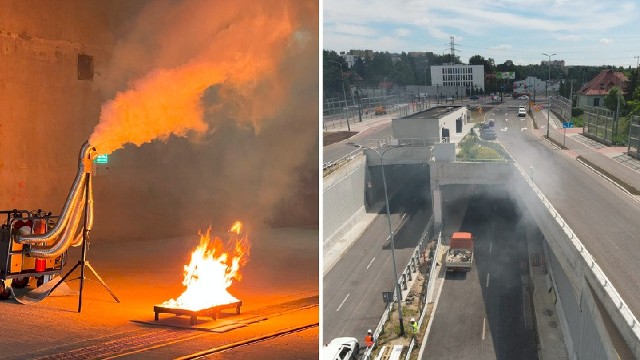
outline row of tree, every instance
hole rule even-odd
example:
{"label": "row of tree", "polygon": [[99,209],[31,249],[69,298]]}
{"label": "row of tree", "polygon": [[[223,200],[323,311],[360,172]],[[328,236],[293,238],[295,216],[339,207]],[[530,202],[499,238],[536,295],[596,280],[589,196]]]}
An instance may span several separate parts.
{"label": "row of tree", "polygon": [[[343,85],[347,90],[353,86],[362,87],[378,87],[380,83],[385,82],[400,86],[407,85],[431,85],[430,66],[453,63],[458,64],[462,63],[458,56],[452,58],[450,54],[440,55],[427,52],[424,56],[410,56],[404,52],[398,55],[385,52],[374,52],[372,56],[358,58],[350,69],[344,58],[334,51],[323,50],[323,74],[324,94],[325,98],[339,97],[343,96]],[[629,77],[633,69],[627,69],[603,66],[573,66],[564,68],[539,64],[517,65],[508,60],[501,64],[496,64],[493,58],[485,58],[480,55],[475,55],[469,58],[468,65],[483,65],[485,74],[511,71],[515,72],[515,81],[525,79],[529,76],[546,79],[550,76],[551,80],[561,81],[560,93],[565,97],[569,97],[572,85],[574,94],[584,84],[589,81],[605,68],[612,68],[616,71],[624,71]],[[504,85],[507,90],[512,87],[512,82],[494,81],[485,82],[484,93],[497,92]]]}

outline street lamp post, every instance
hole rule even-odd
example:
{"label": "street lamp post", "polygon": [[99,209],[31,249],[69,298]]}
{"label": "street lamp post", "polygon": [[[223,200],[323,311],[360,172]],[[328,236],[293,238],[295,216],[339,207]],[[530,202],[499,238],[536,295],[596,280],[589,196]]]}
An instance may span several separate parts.
{"label": "street lamp post", "polygon": [[398,282],[398,278],[395,259],[394,238],[391,221],[388,195],[383,160],[384,154],[388,151],[395,148],[402,147],[401,145],[390,147],[385,150],[381,153],[374,149],[369,147],[362,146],[351,141],[348,145],[370,150],[377,154],[381,161],[381,167],[383,182],[387,217],[388,221],[389,235],[391,244],[392,260],[393,264],[394,286],[398,292],[398,308],[400,331],[400,336],[404,336],[404,324],[403,326],[401,291],[400,285]]}
{"label": "street lamp post", "polygon": [[545,87],[545,90],[547,98],[547,139],[549,139],[550,131],[549,133],[550,119],[550,104],[548,94],[548,87],[550,80],[550,65],[551,57],[557,55],[556,53],[549,55],[545,53],[542,53],[543,55],[548,57],[548,79],[547,83]]}
{"label": "street lamp post", "polygon": [[[342,86],[343,94],[345,102],[345,107],[349,108],[348,107],[348,104],[345,90],[344,81],[344,73],[342,68],[342,64],[340,62],[332,60],[327,60],[330,62],[332,62],[338,64],[340,67],[342,82]],[[347,119],[346,117],[348,130],[350,133],[350,126],[348,116],[349,116],[347,112]]]}

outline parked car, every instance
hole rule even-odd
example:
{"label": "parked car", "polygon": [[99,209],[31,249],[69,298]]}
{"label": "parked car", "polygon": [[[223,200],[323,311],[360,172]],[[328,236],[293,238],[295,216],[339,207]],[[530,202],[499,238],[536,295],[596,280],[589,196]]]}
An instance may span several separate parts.
{"label": "parked car", "polygon": [[486,140],[495,140],[497,137],[497,135],[492,129],[488,128],[480,131],[480,137]]}
{"label": "parked car", "polygon": [[386,115],[387,113],[386,108],[383,106],[379,106],[375,108],[375,115]]}
{"label": "parked car", "polygon": [[474,100],[478,100],[479,98],[479,96],[475,95],[471,95],[469,99]]}
{"label": "parked car", "polygon": [[356,338],[350,337],[342,337],[333,339],[328,345],[325,345],[322,351],[322,356],[323,360],[355,360],[358,358],[360,349],[359,344]]}

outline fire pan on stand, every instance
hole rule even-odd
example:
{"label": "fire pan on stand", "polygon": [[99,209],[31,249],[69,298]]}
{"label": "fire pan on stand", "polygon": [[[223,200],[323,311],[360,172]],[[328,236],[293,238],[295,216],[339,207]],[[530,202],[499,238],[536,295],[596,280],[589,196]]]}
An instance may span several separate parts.
{"label": "fire pan on stand", "polygon": [[154,305],[155,321],[159,321],[159,313],[169,313],[181,316],[190,316],[190,325],[196,325],[198,316],[202,316],[211,317],[213,321],[220,317],[222,310],[231,309],[235,308],[235,313],[236,315],[240,314],[240,308],[242,305],[242,301],[239,301],[230,303],[199,310],[192,310],[179,308],[175,308],[158,305]]}

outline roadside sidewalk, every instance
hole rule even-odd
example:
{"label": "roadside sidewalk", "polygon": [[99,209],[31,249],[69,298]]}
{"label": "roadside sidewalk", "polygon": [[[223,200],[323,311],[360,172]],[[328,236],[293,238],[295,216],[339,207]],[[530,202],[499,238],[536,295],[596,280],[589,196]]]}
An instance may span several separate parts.
{"label": "roadside sidewalk", "polygon": [[[577,159],[590,166],[624,188],[632,194],[636,195],[640,195],[640,161],[626,154],[627,147],[608,147],[582,135],[582,128],[565,129],[561,128],[561,123],[553,113],[551,113],[551,128],[549,132],[551,140],[557,145],[564,145],[563,153],[572,158]],[[547,113],[542,111],[534,114],[539,129],[533,131],[540,136],[546,136],[546,129]]]}

